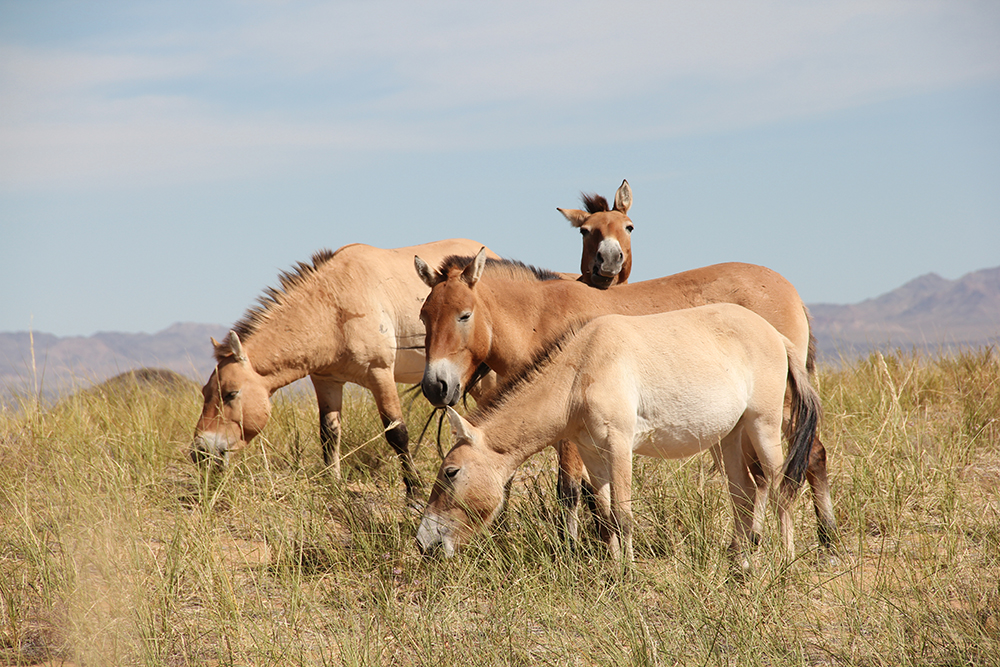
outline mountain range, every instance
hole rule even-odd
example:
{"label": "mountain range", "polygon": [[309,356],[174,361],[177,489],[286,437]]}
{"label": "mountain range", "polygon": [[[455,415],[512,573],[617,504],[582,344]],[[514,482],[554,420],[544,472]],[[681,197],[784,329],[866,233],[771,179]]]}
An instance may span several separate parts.
{"label": "mountain range", "polygon": [[156,334],[100,332],[88,337],[58,337],[51,334],[34,332],[0,333],[0,398],[26,394],[40,394],[47,397],[60,395],[95,384],[127,371],[142,368],[157,368],[170,370],[203,383],[215,366],[209,337],[221,339],[229,332],[226,326],[190,323],[177,323]]}
{"label": "mountain range", "polygon": [[[875,349],[920,347],[933,352],[961,347],[975,347],[1000,344],[1000,267],[972,272],[956,280],[947,280],[933,273],[921,276],[886,294],[853,305],[809,304],[821,364],[852,358]],[[0,333],[0,398],[26,394],[52,397],[97,383],[129,370],[152,367],[171,370],[203,383],[215,366],[209,338],[223,339],[229,327],[211,324],[179,323],[155,334],[102,332],[88,337],[61,337],[39,332]]]}
{"label": "mountain range", "polygon": [[956,280],[947,280],[933,273],[919,277],[888,293],[853,305],[809,304],[821,362],[854,357],[874,349],[917,347],[931,352],[960,348],[973,348],[1000,343],[1000,267],[972,272]]}

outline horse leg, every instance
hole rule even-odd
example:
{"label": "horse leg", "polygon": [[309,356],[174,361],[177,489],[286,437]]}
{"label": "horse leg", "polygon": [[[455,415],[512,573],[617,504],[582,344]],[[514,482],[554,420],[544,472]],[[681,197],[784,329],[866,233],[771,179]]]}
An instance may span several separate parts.
{"label": "horse leg", "polygon": [[738,427],[711,450],[718,466],[725,471],[734,514],[734,532],[729,551],[739,569],[740,576],[750,569],[748,547],[760,540],[757,523],[756,499],[759,498],[758,487],[748,467],[743,446],[742,428]]}
{"label": "horse leg", "polygon": [[826,450],[818,436],[813,439],[810,453],[810,457],[806,473],[806,478],[810,486],[813,496],[819,542],[822,547],[829,548],[834,544],[838,531],[831,498],[828,475]]}
{"label": "horse leg", "polygon": [[611,478],[609,463],[605,458],[605,454],[589,446],[577,448],[577,454],[581,457],[590,480],[591,498],[593,505],[592,509],[595,515],[595,525],[598,536],[608,547],[612,558],[621,558],[621,553],[616,522],[612,511]]}
{"label": "horse leg", "polygon": [[741,447],[745,463],[754,486],[753,519],[749,539],[751,544],[757,545],[761,542],[769,495],[769,486],[753,444],[748,434],[744,432],[740,439]]}
{"label": "horse leg", "polygon": [[581,496],[581,481],[583,477],[584,465],[576,446],[568,440],[563,440],[556,444],[559,465],[557,489],[557,494],[562,510],[564,538],[569,540],[571,545],[576,545],[579,537],[579,508]]}
{"label": "horse leg", "polygon": [[[784,457],[781,442],[781,414],[772,417],[766,414],[760,414],[744,427],[752,443],[757,456],[757,462],[761,466],[765,480],[765,487],[768,492],[774,491],[782,476]],[[790,558],[794,558],[794,527],[790,511],[795,497],[777,492],[778,504],[777,508],[783,543]]]}
{"label": "horse leg", "polygon": [[388,369],[372,369],[369,387],[373,394],[378,411],[384,427],[386,440],[400,459],[407,499],[412,502],[422,485],[411,456],[408,440],[408,432],[402,417],[402,409],[392,370]]}
{"label": "horse leg", "polygon": [[632,539],[633,517],[631,506],[632,464],[631,438],[618,437],[615,443],[609,436],[608,447],[611,453],[610,486],[610,502],[612,518],[612,527],[616,531],[620,547],[616,549],[612,539],[609,545],[614,556],[630,566],[634,561],[634,556]]}
{"label": "horse leg", "polygon": [[320,437],[324,463],[326,467],[333,475],[336,480],[341,478],[340,448],[341,444],[341,417],[344,383],[327,378],[310,376],[316,395],[319,409],[320,427]]}

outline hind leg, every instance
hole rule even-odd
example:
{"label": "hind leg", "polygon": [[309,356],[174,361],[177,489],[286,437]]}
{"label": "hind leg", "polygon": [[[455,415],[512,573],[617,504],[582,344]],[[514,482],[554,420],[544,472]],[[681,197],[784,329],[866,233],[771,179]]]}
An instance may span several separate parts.
{"label": "hind leg", "polygon": [[741,438],[741,448],[748,471],[753,481],[754,486],[753,521],[750,539],[755,544],[759,544],[762,536],[769,496],[769,487],[767,480],[753,444],[748,434],[744,432]]}
{"label": "hind leg", "polygon": [[832,546],[836,540],[838,531],[837,524],[833,509],[828,476],[826,450],[818,436],[813,439],[811,447],[809,463],[806,472],[806,478],[812,491],[817,522],[818,539],[821,546],[828,548]]}
{"label": "hind leg", "polygon": [[[783,453],[781,443],[781,415],[759,414],[744,427],[752,443],[765,480],[764,486],[769,494],[774,491],[782,475],[783,465]],[[773,493],[777,499],[777,508],[783,544],[790,557],[794,557],[794,528],[791,515],[791,505],[795,497],[781,493]]]}
{"label": "hind leg", "polygon": [[717,447],[712,448],[717,464],[726,474],[734,515],[734,534],[729,548],[731,555],[735,557],[740,568],[744,571],[749,570],[748,547],[757,542],[754,531],[754,500],[756,496],[756,486],[747,466],[741,442],[741,427],[724,438]]}

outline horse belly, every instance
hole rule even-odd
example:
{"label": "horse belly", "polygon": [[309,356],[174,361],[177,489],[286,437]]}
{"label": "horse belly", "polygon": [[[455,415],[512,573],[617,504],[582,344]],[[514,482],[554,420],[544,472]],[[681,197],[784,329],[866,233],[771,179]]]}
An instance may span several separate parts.
{"label": "horse belly", "polygon": [[673,409],[662,409],[669,406],[658,405],[657,410],[651,414],[639,415],[637,419],[633,450],[635,454],[659,458],[683,458],[697,454],[715,445],[735,428],[746,409],[746,402],[737,395],[710,401],[687,403],[682,410],[675,404]]}

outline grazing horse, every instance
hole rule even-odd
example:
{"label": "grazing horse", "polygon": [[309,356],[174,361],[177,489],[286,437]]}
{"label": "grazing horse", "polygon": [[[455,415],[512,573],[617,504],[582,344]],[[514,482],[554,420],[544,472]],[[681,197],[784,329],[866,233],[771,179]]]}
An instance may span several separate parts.
{"label": "grazing horse", "polygon": [[[449,257],[436,272],[419,257],[414,259],[418,273],[431,290],[419,314],[426,327],[426,367],[421,385],[424,394],[434,406],[455,406],[481,366],[494,370],[501,381],[525,367],[536,354],[572,326],[608,314],[647,315],[715,303],[735,303],[757,313],[794,343],[798,362],[808,368],[811,337],[806,309],[794,287],[778,273],[761,266],[737,263],[717,264],[657,279],[598,290],[516,262],[488,260],[483,252],[474,257]],[[807,477],[813,489],[820,542],[828,545],[836,530],[826,469],[825,452],[817,439],[813,446]],[[572,538],[578,533],[576,513],[580,497],[580,480],[585,471],[571,442],[559,445],[559,496],[567,510],[567,529]],[[759,470],[751,445],[745,442],[752,471]],[[763,512],[763,484],[757,506]]]}
{"label": "grazing horse", "polygon": [[412,462],[396,382],[418,383],[423,373],[423,327],[418,318],[420,306],[429,289],[411,270],[414,253],[429,253],[439,261],[450,254],[476,252],[482,245],[466,239],[455,239],[391,250],[356,244],[314,253],[311,263],[299,263],[294,271],[280,274],[281,288],[270,288],[236,325],[221,344],[212,339],[217,366],[202,390],[204,403],[190,452],[196,463],[209,461],[221,468],[231,452],[239,450],[264,429],[270,414],[270,396],[278,389],[309,375],[317,396],[324,463],[340,478],[341,413],[344,383],[352,382],[371,390],[389,443],[400,458],[408,496],[412,497],[420,482]]}
{"label": "grazing horse", "polygon": [[[614,557],[633,561],[631,491],[633,454],[680,459],[718,446],[729,482],[735,525],[731,550],[739,554],[749,541],[756,488],[743,459],[741,436],[746,433],[763,467],[769,491],[784,471],[777,503],[783,543],[790,557],[794,555],[793,523],[789,511],[802,478],[820,412],[818,396],[810,384],[802,353],[762,317],[735,304],[716,304],[635,318],[613,314],[592,320],[500,388],[491,404],[466,420],[448,408],[457,442],[443,461],[417,533],[418,547],[424,555],[441,551],[450,557],[472,534],[495,517],[503,505],[505,485],[526,458],[563,438],[578,443],[594,486],[601,535]],[[790,449],[783,465],[781,438],[786,385],[791,395]]]}
{"label": "grazing horse", "polygon": [[579,229],[583,237],[583,248],[580,281],[592,286],[605,289],[613,285],[627,283],[631,268],[631,235],[633,224],[627,213],[632,204],[632,194],[628,181],[624,180],[616,193],[613,208],[609,209],[606,199],[596,194],[582,195],[586,210],[557,208],[575,228]]}

